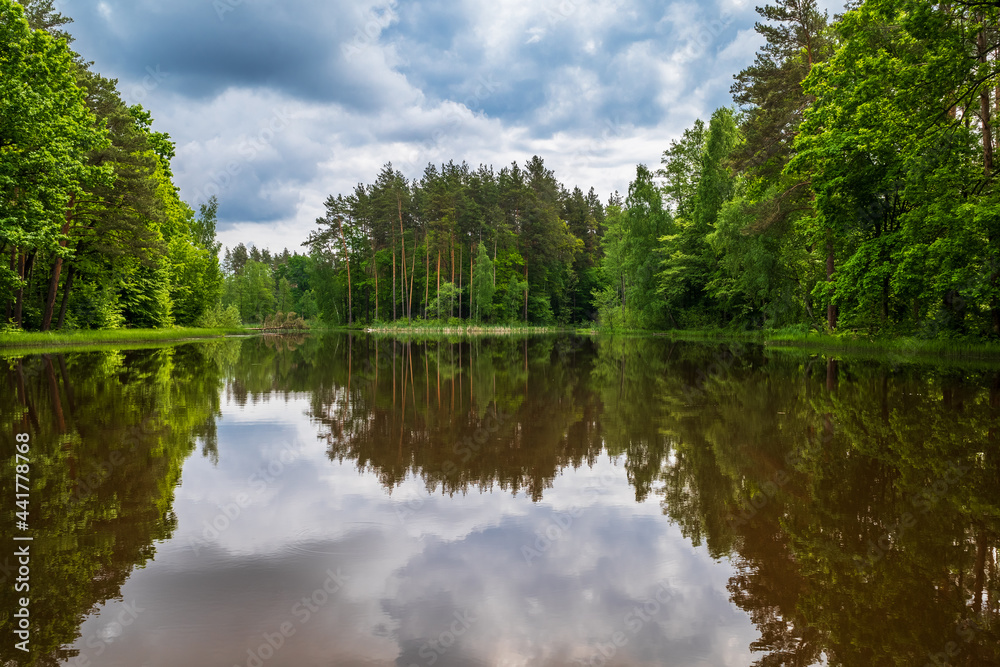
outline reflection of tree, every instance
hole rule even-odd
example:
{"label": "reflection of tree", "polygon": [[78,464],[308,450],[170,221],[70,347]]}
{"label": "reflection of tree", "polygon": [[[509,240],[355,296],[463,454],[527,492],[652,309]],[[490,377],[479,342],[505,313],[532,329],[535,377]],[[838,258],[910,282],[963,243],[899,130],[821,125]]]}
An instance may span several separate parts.
{"label": "reflection of tree", "polygon": [[[16,359],[7,362],[0,400],[0,422],[7,431],[33,433],[33,524],[39,537],[33,642],[48,656],[36,664],[55,664],[61,646],[74,640],[81,615],[117,594],[132,568],[153,556],[153,544],[171,533],[170,492],[197,437],[205,455],[216,458],[215,431],[221,391],[241,405],[308,395],[309,412],[333,459],[352,462],[391,490],[411,475],[448,494],[495,487],[539,499],[563,468],[593,463],[604,451],[622,460],[638,499],[660,496],[664,513],[695,544],[704,543],[715,558],[730,557],[737,571],[728,584],[731,598],[759,627],[758,665],[878,665],[926,664],[951,649],[950,665],[999,665],[997,542],[1000,526],[1000,373],[847,363],[736,347],[681,344],[658,338],[577,339],[556,337],[464,339],[438,337],[398,339],[339,334],[316,337],[253,338],[142,352],[95,353]],[[14,609],[11,587],[4,587],[2,614]],[[0,492],[10,497],[13,475],[4,476]],[[99,472],[117,451],[122,461]],[[8,645],[0,656],[15,659]]]}
{"label": "reflection of tree", "polygon": [[[995,664],[998,660],[996,542],[1000,520],[997,421],[1000,410],[1000,379],[967,373],[951,376],[913,367],[891,370],[874,363],[848,363],[726,346],[686,345],[649,337],[567,341],[555,339],[446,340],[387,340],[353,336],[322,339],[302,360],[320,376],[311,409],[334,458],[354,461],[392,489],[409,474],[419,475],[429,487],[453,492],[496,485],[539,497],[562,467],[593,461],[603,450],[622,459],[639,501],[653,493],[662,495],[664,512],[694,544],[705,543],[713,557],[731,557],[737,570],[729,585],[732,601],[749,614],[762,635],[753,646],[761,665],[811,665],[826,659],[834,665],[923,664],[954,641],[952,664]],[[934,507],[927,514],[914,499],[929,488]],[[872,558],[872,546],[882,539],[890,548]],[[489,433],[493,413],[510,417]],[[901,532],[896,527],[909,513],[914,522]],[[959,480],[948,478],[955,465],[965,471]],[[478,449],[467,446],[478,432],[483,440]]]}
{"label": "reflection of tree", "polygon": [[912,368],[894,372],[873,364],[835,365],[781,356],[762,359],[754,353],[735,363],[718,363],[692,385],[687,357],[675,353],[659,393],[670,408],[663,424],[675,447],[663,474],[665,511],[696,541],[703,534],[713,555],[730,549],[739,573],[729,583],[734,602],[749,613],[763,635],[753,648],[763,653],[761,665],[808,665],[826,655],[832,665],[923,665],[954,642],[949,664],[997,664],[1000,659],[996,593],[996,538],[1000,522],[997,423],[995,379],[965,374],[962,381]]}
{"label": "reflection of tree", "polygon": [[[155,555],[154,542],[170,537],[175,521],[171,511],[172,490],[179,480],[181,464],[194,448],[194,434],[214,430],[214,418],[219,408],[220,377],[217,365],[208,360],[198,345],[154,350],[35,356],[5,359],[0,400],[0,423],[6,433],[27,432],[32,436],[30,525],[34,536],[30,595],[32,627],[30,663],[6,641],[0,653],[3,664],[56,665],[76,652],[60,648],[75,641],[82,617],[98,605],[116,597],[131,571]],[[3,586],[1,628],[10,637],[15,593],[10,584]],[[14,496],[13,474],[3,474],[0,491],[7,499]],[[3,512],[3,535],[15,533],[12,513]],[[8,473],[15,463],[10,451]]]}
{"label": "reflection of tree", "polygon": [[457,342],[441,339],[417,341],[352,338],[327,345],[343,345],[343,350],[317,349],[316,361],[336,383],[313,393],[312,416],[320,422],[333,459],[356,461],[359,468],[373,471],[389,489],[399,484],[409,474],[419,474],[430,490],[439,486],[448,493],[495,486],[513,492],[524,491],[537,501],[561,468],[593,461],[601,447],[593,400],[586,388],[587,372],[561,360],[567,355],[554,348],[554,339],[498,339]]}

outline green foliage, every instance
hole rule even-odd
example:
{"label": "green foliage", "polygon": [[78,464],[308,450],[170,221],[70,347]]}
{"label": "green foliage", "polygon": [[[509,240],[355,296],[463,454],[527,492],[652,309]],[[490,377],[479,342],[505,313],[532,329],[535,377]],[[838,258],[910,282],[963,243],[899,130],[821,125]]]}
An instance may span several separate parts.
{"label": "green foliage", "polygon": [[600,321],[610,325],[614,309],[619,307],[621,326],[630,321],[641,327],[656,327],[664,324],[665,314],[664,301],[657,296],[658,239],[675,227],[670,211],[664,209],[662,193],[653,180],[653,173],[643,165],[639,165],[623,208],[615,204],[609,206],[605,213],[604,255],[601,267],[606,286],[597,299]]}
{"label": "green foliage", "polygon": [[275,293],[272,277],[272,271],[269,265],[260,261],[248,260],[240,272],[230,276],[226,279],[223,303],[228,306],[233,304],[238,310],[243,322],[262,323],[265,317],[272,313],[275,302]]}
{"label": "green foliage", "polygon": [[300,312],[302,317],[308,320],[315,318],[319,315],[319,310],[318,303],[316,298],[315,291],[310,289],[303,293],[298,302],[297,312]]}
{"label": "green foliage", "polygon": [[308,254],[275,253],[239,242],[218,261],[218,200],[201,203],[198,214],[180,199],[170,171],[176,149],[168,133],[155,130],[149,110],[125,103],[112,80],[102,78],[67,48],[62,18],[48,0],[0,1],[0,251],[0,293],[5,294],[6,321],[16,328],[191,325],[222,301],[250,323],[292,310],[336,324],[422,318],[547,324],[597,321],[617,329],[724,327],[735,330],[792,326],[931,338],[1000,337],[1000,213],[993,167],[1000,63],[992,54],[1000,11],[990,3],[947,5],[918,0],[863,0],[832,20],[810,0],[782,0],[757,8],[762,45],[753,64],[736,74],[732,92],[739,111],[722,107],[669,143],[656,174],[639,164],[624,201],[616,192],[604,206],[593,191],[564,187],[539,156],[496,169],[453,162],[429,166],[411,183],[390,162],[351,192],[331,196],[306,243]]}
{"label": "green foliage", "polygon": [[224,307],[220,301],[203,313],[196,322],[196,326],[203,328],[216,329],[239,328],[242,324],[239,311],[234,305]]}
{"label": "green foliage", "polygon": [[495,291],[493,280],[494,263],[489,256],[484,244],[480,242],[477,249],[472,280],[471,289],[473,308],[473,318],[477,321],[488,320],[493,312],[493,298]]}
{"label": "green foliage", "polygon": [[95,281],[84,281],[77,289],[73,296],[70,309],[69,328],[94,329],[115,329],[122,328],[126,322],[119,299],[119,292],[112,284]]}
{"label": "green foliage", "polygon": [[86,62],[67,48],[68,35],[59,28],[70,21],[53,10],[50,0],[24,0],[25,15],[19,6],[3,0],[0,10],[0,242],[7,259],[0,263],[0,279],[8,318],[16,326],[44,329],[66,327],[159,327],[193,323],[220,297],[222,284],[215,233],[216,201],[203,207],[200,219],[181,201],[171,179],[170,162],[175,150],[168,134],[152,130],[152,114],[137,105],[128,107],[116,89],[116,82],[92,72]]}
{"label": "green foliage", "polygon": [[457,286],[450,282],[446,282],[441,285],[440,289],[428,305],[428,312],[435,315],[439,319],[447,317],[449,313],[454,312],[455,306],[459,302],[462,293]]}

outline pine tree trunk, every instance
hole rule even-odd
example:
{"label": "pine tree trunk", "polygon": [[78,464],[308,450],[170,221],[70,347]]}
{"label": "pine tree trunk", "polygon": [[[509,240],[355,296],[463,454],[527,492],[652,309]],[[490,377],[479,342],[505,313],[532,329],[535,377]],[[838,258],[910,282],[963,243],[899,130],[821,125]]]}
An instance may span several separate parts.
{"label": "pine tree trunk", "polygon": [[[10,323],[12,317],[14,301],[14,295],[7,295],[5,298],[5,310],[4,323]],[[16,247],[12,247],[11,250],[9,268],[11,272],[16,274],[17,270],[19,253]]]}
{"label": "pine tree trunk", "polygon": [[524,319],[525,325],[527,322],[528,293],[527,282],[528,284],[528,269],[527,260],[525,260],[524,265],[524,280],[525,284],[524,293]]}
{"label": "pine tree trunk", "polygon": [[30,292],[31,275],[36,252],[22,256],[19,266],[19,275],[22,281],[26,281],[27,285],[19,288],[17,294],[14,317],[15,323],[19,328],[23,328],[23,323],[22,319],[23,313],[23,309],[24,293],[27,288]]}
{"label": "pine tree trunk", "polygon": [[393,241],[392,256],[392,303],[393,321],[397,320],[396,307],[396,265],[395,263],[396,257],[395,249]]}
{"label": "pine tree trunk", "polygon": [[417,247],[416,238],[416,233],[414,230],[414,249],[411,260],[411,266],[409,274],[409,297],[407,307],[407,315],[408,319],[412,319],[412,301],[414,288],[413,288]]}
{"label": "pine tree trunk", "polygon": [[[985,177],[989,178],[992,170],[993,150],[993,141],[991,128],[990,90],[988,86],[983,86],[980,91],[980,110],[983,147],[983,163]],[[977,37],[977,43],[980,63],[987,64],[987,54],[985,30],[981,28]],[[980,22],[985,22],[985,14],[980,10],[979,17]]]}
{"label": "pine tree trunk", "polygon": [[352,293],[351,276],[349,256],[343,231],[342,224],[342,218],[338,216],[338,223],[342,247],[344,254],[346,264],[348,280],[348,325],[352,325],[352,314],[353,310],[352,305]]}
{"label": "pine tree trunk", "polygon": [[[43,331],[48,331],[51,325],[61,272],[63,261],[63,257],[59,254],[55,260],[50,281],[49,290],[46,300],[41,329]],[[68,234],[73,217],[73,208],[75,204],[75,195],[71,195],[65,214],[65,221],[60,231],[62,235]],[[65,248],[67,244],[67,240],[62,238],[59,242],[60,248]]]}
{"label": "pine tree trunk", "polygon": [[436,316],[439,321],[440,317],[440,274],[441,256],[440,249],[438,249],[437,268],[436,274],[437,278],[437,295],[436,299],[437,305],[437,312]]}
{"label": "pine tree trunk", "polygon": [[68,269],[66,280],[63,291],[63,295],[56,327],[58,329],[62,329],[64,324],[66,311],[67,311],[68,300],[72,286],[75,273],[75,266],[71,264]]}
{"label": "pine tree trunk", "polygon": [[889,313],[889,309],[890,277],[888,274],[883,277],[881,301],[881,316],[882,324],[885,325],[888,319]]}
{"label": "pine tree trunk", "polygon": [[425,288],[424,311],[424,317],[426,318],[428,314],[427,310],[429,303],[429,236],[425,232]]}
{"label": "pine tree trunk", "polygon": [[[833,281],[834,266],[834,248],[832,239],[827,239],[827,259],[826,264],[827,274],[826,279],[828,283]],[[827,325],[829,330],[832,331],[836,328],[837,320],[837,313],[836,306],[830,301],[827,310]]]}
{"label": "pine tree trunk", "polygon": [[378,272],[377,263],[376,259],[377,255],[373,253],[373,265],[375,284],[375,302],[374,319],[376,320],[380,317],[379,308],[379,300],[378,277]]}
{"label": "pine tree trunk", "polygon": [[463,247],[460,243],[459,246],[460,253],[459,260],[459,298],[458,300],[459,310],[458,316],[460,320],[462,317],[462,295],[461,297],[462,289],[462,255]]}
{"label": "pine tree trunk", "polygon": [[[455,269],[454,246],[454,232],[452,232],[450,239],[451,277],[451,283],[454,287],[455,277]],[[450,307],[449,317],[454,317],[454,300],[451,300]]]}
{"label": "pine tree trunk", "polygon": [[63,257],[56,257],[52,270],[48,292],[46,300],[41,328],[41,331],[48,331],[51,325],[51,321],[54,313],[54,305],[57,294],[63,260]]}
{"label": "pine tree trunk", "polygon": [[[405,239],[401,208],[401,199],[397,193],[397,198],[399,217],[402,251],[402,295],[404,305],[407,301],[406,289],[407,279],[405,256]],[[406,317],[409,317],[408,312]]]}

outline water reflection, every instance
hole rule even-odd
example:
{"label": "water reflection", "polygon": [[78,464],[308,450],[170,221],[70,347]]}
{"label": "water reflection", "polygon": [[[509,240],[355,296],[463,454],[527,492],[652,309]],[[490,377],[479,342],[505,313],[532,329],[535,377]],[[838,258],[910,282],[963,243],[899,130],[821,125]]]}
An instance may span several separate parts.
{"label": "water reflection", "polygon": [[[550,337],[461,340],[330,336],[226,341],[149,351],[76,354],[8,360],[0,417],[9,432],[28,428],[35,436],[33,525],[43,554],[33,572],[33,663],[4,646],[2,657],[20,664],[165,665],[698,665],[999,665],[997,539],[1000,522],[1000,373],[987,369],[848,362],[734,346],[698,346],[651,338],[601,339]],[[13,593],[6,587],[3,610],[13,609]]]}

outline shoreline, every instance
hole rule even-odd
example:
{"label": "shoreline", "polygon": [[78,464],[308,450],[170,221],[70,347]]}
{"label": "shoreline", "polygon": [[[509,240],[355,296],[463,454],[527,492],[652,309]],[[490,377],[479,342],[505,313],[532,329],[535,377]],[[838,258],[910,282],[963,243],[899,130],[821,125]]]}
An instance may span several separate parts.
{"label": "shoreline", "polygon": [[258,331],[225,328],[215,329],[189,328],[165,329],[133,329],[81,330],[70,332],[20,332],[0,334],[0,351],[40,348],[74,348],[84,346],[115,344],[183,342],[218,338],[260,335]]}
{"label": "shoreline", "polygon": [[382,335],[422,335],[497,336],[550,334],[565,334],[608,337],[662,337],[684,342],[716,343],[737,342],[762,345],[771,349],[810,350],[878,357],[974,359],[983,360],[1000,360],[1000,342],[966,339],[872,338],[858,334],[790,333],[780,331],[670,330],[663,331],[615,330],[592,327],[457,324],[418,326],[409,323],[404,325],[387,324],[349,327],[316,327],[292,331],[255,328],[225,328],[205,329],[190,327],[163,329],[80,330],[69,332],[13,332],[0,334],[0,351],[77,348],[113,345],[154,345],[162,343],[179,343],[213,339],[289,333],[310,334],[337,332]]}

